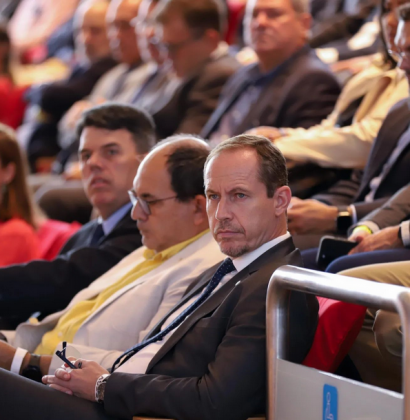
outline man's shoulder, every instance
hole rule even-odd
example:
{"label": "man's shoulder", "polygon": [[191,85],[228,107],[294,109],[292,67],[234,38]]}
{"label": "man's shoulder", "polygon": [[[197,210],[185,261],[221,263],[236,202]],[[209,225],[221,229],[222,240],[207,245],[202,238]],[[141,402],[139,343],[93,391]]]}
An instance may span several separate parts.
{"label": "man's shoulder", "polygon": [[207,62],[198,76],[198,81],[199,83],[204,81],[222,77],[227,79],[236,74],[236,73],[241,67],[240,63],[232,56],[227,53],[221,55],[216,58],[212,59]]}

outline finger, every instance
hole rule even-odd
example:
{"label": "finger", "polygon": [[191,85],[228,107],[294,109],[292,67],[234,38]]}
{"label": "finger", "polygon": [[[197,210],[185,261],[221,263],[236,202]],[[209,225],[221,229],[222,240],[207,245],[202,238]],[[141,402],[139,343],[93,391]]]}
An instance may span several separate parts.
{"label": "finger", "polygon": [[61,392],[65,393],[69,395],[73,395],[73,392],[67,388],[65,388],[59,385],[54,384],[50,384],[49,387]]}
{"label": "finger", "polygon": [[71,379],[71,373],[64,369],[63,369],[60,368],[55,371],[55,377],[56,377],[61,380],[67,381]]}
{"label": "finger", "polygon": [[85,367],[85,363],[84,363],[85,361],[81,359],[77,359],[74,364],[78,369],[80,369],[84,367]]}

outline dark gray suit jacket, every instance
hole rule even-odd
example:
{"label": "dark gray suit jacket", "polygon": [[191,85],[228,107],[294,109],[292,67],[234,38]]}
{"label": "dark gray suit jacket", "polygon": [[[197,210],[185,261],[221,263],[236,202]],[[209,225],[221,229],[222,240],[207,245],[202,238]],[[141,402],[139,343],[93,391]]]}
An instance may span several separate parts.
{"label": "dark gray suit jacket", "polygon": [[[155,356],[147,368],[147,374],[113,373],[107,382],[104,407],[108,415],[129,419],[134,415],[145,415],[186,420],[244,419],[255,414],[265,412],[266,386],[266,345],[265,330],[266,310],[265,305],[267,288],[271,275],[278,267],[288,264],[301,265],[300,253],[294,248],[292,239],[288,239],[268,251],[231,279],[181,324]],[[311,345],[317,324],[318,304],[315,296],[292,292],[289,296],[289,317],[290,339],[288,345],[289,359],[298,363],[302,362]],[[171,313],[201,291],[209,281],[216,270],[216,266],[203,274]],[[159,331],[169,314],[149,333],[148,337]]]}
{"label": "dark gray suit jacket", "polygon": [[65,245],[56,259],[52,261],[38,260],[22,265],[11,266],[0,269],[0,317],[4,319],[11,318],[21,322],[36,311],[47,313],[55,312],[65,307],[76,293],[86,287],[92,282],[115,265],[123,258],[136,249],[141,246],[141,236],[135,223],[128,212],[107,236],[103,237],[98,244],[91,246],[90,242],[98,221],[93,221],[82,227]]}
{"label": "dark gray suit jacket", "polygon": [[157,111],[152,115],[156,125],[158,138],[163,139],[175,133],[180,133],[199,134],[218,104],[219,97],[227,81],[235,72],[240,66],[236,59],[226,53],[214,59],[209,59],[199,72],[190,78],[180,86],[167,104],[161,109]]}
{"label": "dark gray suit jacket", "polygon": [[[309,47],[305,46],[291,58],[281,70],[264,88],[260,96],[250,112],[235,129],[234,135],[238,135],[252,128],[259,126],[288,127],[302,127],[306,128],[319,123],[331,113],[340,92],[338,83],[328,67],[323,63]],[[237,71],[228,82],[224,89],[217,108],[201,132],[202,137],[207,138],[218,129],[222,118],[230,109],[248,85],[257,64],[252,64]]]}
{"label": "dark gray suit jacket", "polygon": [[404,187],[391,197],[383,206],[367,215],[362,221],[371,221],[377,224],[380,229],[391,226],[395,226],[406,220],[410,219],[410,184]]}
{"label": "dark gray suit jacket", "polygon": [[394,150],[401,136],[407,129],[410,123],[410,112],[408,102],[408,98],[399,102],[391,109],[384,122],[373,145],[371,152],[364,171],[355,171],[349,180],[340,181],[327,191],[312,197],[328,204],[343,207],[354,204],[357,214],[358,220],[362,219],[369,213],[380,207],[386,202],[401,188],[410,183],[410,143],[405,147],[381,182],[376,191],[373,202],[364,202],[366,196],[370,191],[370,184],[373,178],[379,176],[383,169],[383,167]]}

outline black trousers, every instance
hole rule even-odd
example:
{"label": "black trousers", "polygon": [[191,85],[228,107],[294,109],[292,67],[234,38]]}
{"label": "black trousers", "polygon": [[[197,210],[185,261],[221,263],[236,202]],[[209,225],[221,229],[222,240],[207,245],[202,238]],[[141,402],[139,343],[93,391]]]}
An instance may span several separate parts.
{"label": "black trousers", "polygon": [[106,415],[103,408],[100,404],[94,403],[56,391],[47,386],[30,380],[4,370],[0,368],[0,419],[5,420],[111,420],[115,419]]}

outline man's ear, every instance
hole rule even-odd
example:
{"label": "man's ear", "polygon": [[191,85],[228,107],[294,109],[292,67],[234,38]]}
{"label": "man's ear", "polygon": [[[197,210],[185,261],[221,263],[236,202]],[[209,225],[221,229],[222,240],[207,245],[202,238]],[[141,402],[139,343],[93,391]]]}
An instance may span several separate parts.
{"label": "man's ear", "polygon": [[291,189],[287,186],[284,186],[277,188],[274,195],[275,203],[275,216],[279,217],[280,216],[285,213],[290,203],[292,196]]}
{"label": "man's ear", "polygon": [[196,195],[193,200],[194,212],[194,224],[198,226],[208,220],[206,209],[206,199],[204,195]]}

